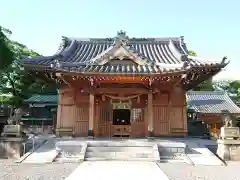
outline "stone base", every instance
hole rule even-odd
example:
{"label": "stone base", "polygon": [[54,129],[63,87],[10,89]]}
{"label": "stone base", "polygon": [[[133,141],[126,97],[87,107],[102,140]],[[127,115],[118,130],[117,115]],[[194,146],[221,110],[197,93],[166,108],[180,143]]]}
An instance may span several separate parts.
{"label": "stone base", "polygon": [[56,135],[59,136],[73,136],[73,128],[71,127],[62,127],[60,128],[56,128]]}
{"label": "stone base", "polygon": [[152,131],[148,131],[148,138],[153,138],[154,136],[154,135]]}
{"label": "stone base", "polygon": [[217,152],[218,156],[224,160],[230,161],[228,160],[236,161],[240,161],[240,140],[228,139],[220,139],[217,141],[218,145]]}
{"label": "stone base", "polygon": [[89,138],[93,138],[94,134],[93,130],[90,130],[89,128],[88,132],[88,136]]}
{"label": "stone base", "polygon": [[18,137],[22,137],[26,134],[23,132],[23,129],[21,125],[5,125],[3,131],[2,136],[6,137],[11,136]]}
{"label": "stone base", "polygon": [[220,136],[222,139],[235,138],[239,139],[240,132],[239,131],[239,127],[221,127],[220,132]]}
{"label": "stone base", "polygon": [[0,138],[0,158],[17,159],[19,159],[23,154],[24,148],[23,141],[24,143],[27,139],[28,138],[24,138],[6,137],[2,137],[4,138]]}

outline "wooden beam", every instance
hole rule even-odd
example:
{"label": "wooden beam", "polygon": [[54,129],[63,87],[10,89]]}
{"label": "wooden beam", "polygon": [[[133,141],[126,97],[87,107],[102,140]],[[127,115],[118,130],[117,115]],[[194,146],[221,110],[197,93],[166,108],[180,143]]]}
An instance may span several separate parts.
{"label": "wooden beam", "polygon": [[117,93],[121,93],[119,92],[126,94],[134,94],[138,93],[142,94],[146,94],[150,91],[148,89],[138,88],[98,88],[94,89],[94,92],[98,94],[104,93],[108,93],[112,94]]}
{"label": "wooden beam", "polygon": [[185,73],[185,70],[184,72],[180,71],[182,72],[178,72],[160,73],[140,74],[142,73],[136,74],[130,74],[118,73],[120,74],[114,73],[110,73],[92,72],[77,73],[75,72],[63,72],[59,74],[63,74],[65,76],[75,76],[81,78],[85,78],[90,77],[98,79],[110,78],[111,79],[117,77],[128,77],[136,79],[140,78],[145,79],[153,78],[162,77],[177,76],[183,74],[181,73]]}

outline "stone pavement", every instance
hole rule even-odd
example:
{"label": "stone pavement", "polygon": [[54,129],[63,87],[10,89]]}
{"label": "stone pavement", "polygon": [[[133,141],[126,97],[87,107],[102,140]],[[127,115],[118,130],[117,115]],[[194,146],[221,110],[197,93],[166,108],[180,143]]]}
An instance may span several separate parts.
{"label": "stone pavement", "polygon": [[[12,161],[8,160],[0,160],[0,180],[65,180],[78,166],[79,168],[79,163],[64,163],[58,164],[60,163],[40,164],[17,164]],[[240,168],[240,162],[231,162],[226,166],[208,166],[198,165],[194,166],[186,164],[173,163],[160,163],[159,166],[163,172],[167,175],[170,180],[240,180],[239,166]],[[89,176],[90,176],[94,173],[90,173]],[[122,172],[119,170],[119,174]]]}
{"label": "stone pavement", "polygon": [[65,180],[76,180],[81,179],[78,177],[83,177],[92,180],[98,179],[99,180],[118,180],[129,179],[133,177],[138,180],[153,179],[169,180],[169,179],[165,174],[158,166],[156,163],[150,162],[146,162],[114,161],[98,161],[96,162],[84,162]]}

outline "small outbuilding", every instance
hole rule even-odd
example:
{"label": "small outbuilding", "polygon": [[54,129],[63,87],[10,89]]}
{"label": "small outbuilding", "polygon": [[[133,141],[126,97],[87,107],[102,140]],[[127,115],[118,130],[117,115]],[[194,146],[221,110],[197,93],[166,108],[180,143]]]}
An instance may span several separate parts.
{"label": "small outbuilding", "polygon": [[189,113],[190,118],[203,120],[202,121],[207,124],[210,129],[213,136],[218,136],[219,134],[220,128],[221,128],[223,124],[222,115],[226,112],[230,114],[232,118],[234,118],[240,115],[240,109],[232,100],[228,95],[226,92],[220,91],[188,91],[187,94],[187,101]]}
{"label": "small outbuilding", "polygon": [[56,119],[56,115],[58,100],[58,96],[56,95],[49,95],[35,94],[30,97],[30,98],[25,100],[24,103],[24,114],[21,120],[25,126],[27,126],[29,130],[34,132],[35,133],[40,133],[47,132],[50,130],[55,129]]}

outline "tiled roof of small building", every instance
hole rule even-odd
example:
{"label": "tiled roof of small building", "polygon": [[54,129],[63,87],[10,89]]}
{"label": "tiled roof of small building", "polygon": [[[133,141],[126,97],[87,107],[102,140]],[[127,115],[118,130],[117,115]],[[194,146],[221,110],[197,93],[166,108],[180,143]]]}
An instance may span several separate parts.
{"label": "tiled roof of small building", "polygon": [[207,113],[215,114],[222,113],[222,111],[226,110],[230,113],[235,114],[240,114],[240,109],[230,98],[227,94],[226,92],[220,91],[189,91],[188,93],[187,91],[187,96],[188,108],[191,109],[195,110],[197,112],[204,113],[208,114]]}
{"label": "tiled roof of small building", "polygon": [[[52,56],[24,60],[24,64],[30,66],[34,66],[36,65],[46,67],[57,71],[84,72],[88,73],[92,72],[105,73],[113,73],[136,74],[175,72],[182,71],[188,68],[193,67],[216,66],[225,66],[226,64],[220,62],[203,60],[195,57],[188,56],[188,50],[182,36],[180,37],[158,38],[126,38],[124,33],[124,37],[120,36],[113,38],[88,38],[80,39],[63,37],[63,41],[58,50],[57,53]],[[114,58],[116,57],[111,57],[112,53],[118,50],[119,48],[123,49],[126,53],[134,59],[139,59],[144,64],[122,64],[120,60],[118,65],[101,64],[106,59]]]}
{"label": "tiled roof of small building", "polygon": [[34,95],[32,96],[28,99],[27,99],[23,102],[28,103],[48,103],[57,104],[58,102],[58,95]]}

